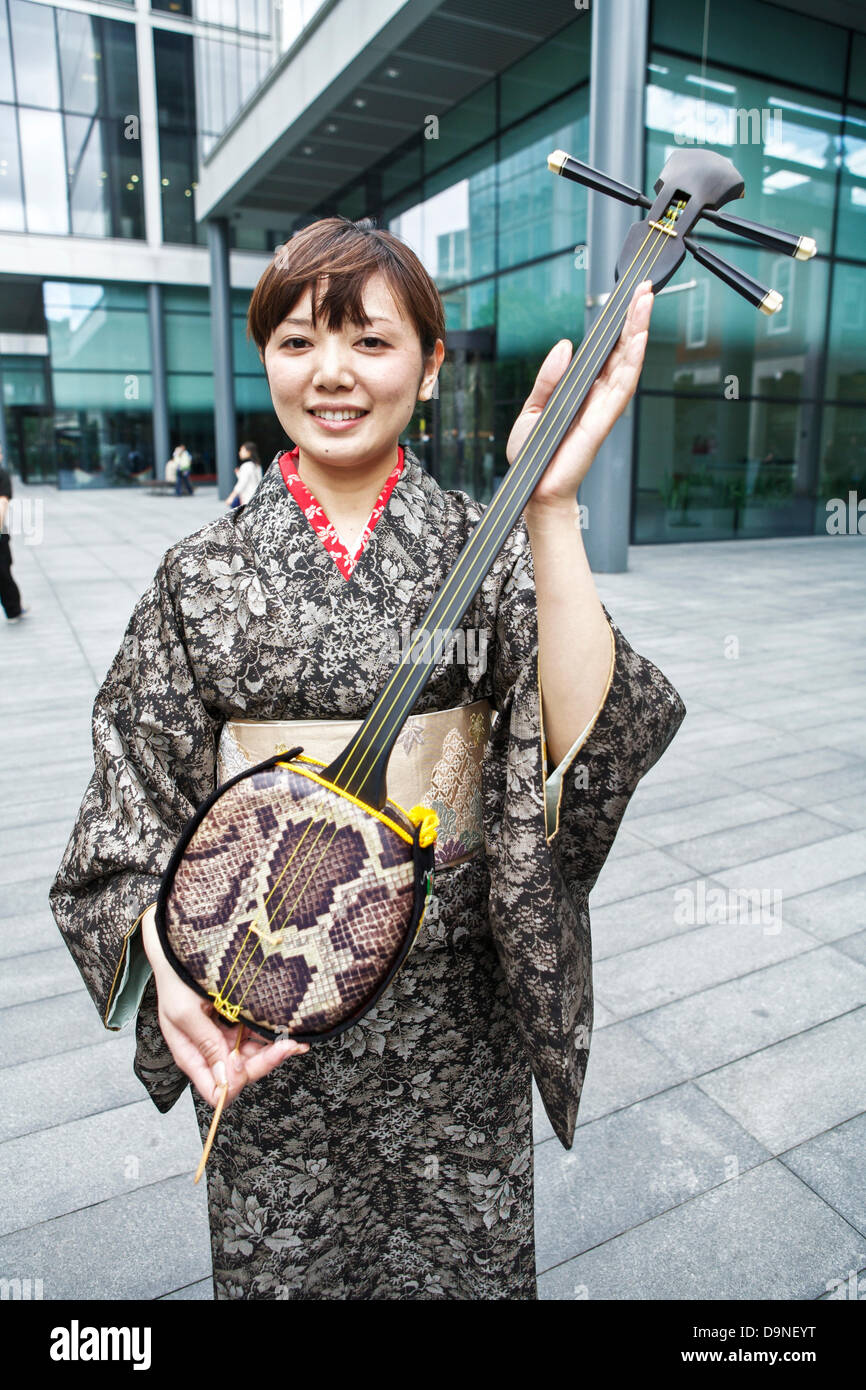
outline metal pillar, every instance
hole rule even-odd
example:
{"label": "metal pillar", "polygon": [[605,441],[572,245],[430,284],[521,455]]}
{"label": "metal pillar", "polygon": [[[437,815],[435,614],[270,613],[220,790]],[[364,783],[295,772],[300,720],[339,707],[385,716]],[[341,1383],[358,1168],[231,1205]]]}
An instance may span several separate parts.
{"label": "metal pillar", "polygon": [[234,472],[237,451],[233,364],[228,222],[226,218],[214,218],[207,221],[211,276],[210,303],[213,356],[214,423],[218,492],[223,499],[229,495],[236,481]]}
{"label": "metal pillar", "polygon": [[152,429],[154,472],[155,478],[164,478],[166,464],[171,451],[169,428],[162,286],[152,282],[148,287],[148,307],[151,353],[152,381]]}
{"label": "metal pillar", "polygon": [[[628,184],[644,188],[644,104],[650,0],[607,0],[592,7],[592,48],[590,94],[589,164]],[[588,508],[587,526],[583,534],[591,569],[598,572],[619,572],[627,570],[633,454],[633,405],[612,428],[579,491],[579,501]],[[589,332],[601,309],[593,300],[612,289],[615,258],[631,224],[636,220],[636,210],[605,195],[589,192],[587,220],[588,257],[585,332]]]}

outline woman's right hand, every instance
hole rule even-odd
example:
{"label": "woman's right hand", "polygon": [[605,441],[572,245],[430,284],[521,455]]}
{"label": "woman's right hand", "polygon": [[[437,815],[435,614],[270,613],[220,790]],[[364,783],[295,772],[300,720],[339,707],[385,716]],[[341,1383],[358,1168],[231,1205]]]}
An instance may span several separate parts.
{"label": "woman's right hand", "polygon": [[158,998],[160,1028],[177,1066],[189,1077],[204,1102],[216,1106],[223,1083],[228,1085],[226,1104],[230,1103],[246,1085],[265,1076],[288,1057],[308,1052],[309,1045],[285,1038],[269,1043],[258,1035],[247,1034],[236,1052],[235,1046],[240,1025],[230,1026],[215,1018],[210,1003],[182,981],[165,957],[155,925],[155,907],[153,903],[144,914],[141,925],[143,946],[154,972]]}

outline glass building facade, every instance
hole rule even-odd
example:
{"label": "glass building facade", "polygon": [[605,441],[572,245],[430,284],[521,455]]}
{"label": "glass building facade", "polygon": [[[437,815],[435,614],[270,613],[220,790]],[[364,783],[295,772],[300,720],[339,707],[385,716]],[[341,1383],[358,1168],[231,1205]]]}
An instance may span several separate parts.
{"label": "glass building facade", "polygon": [[[649,189],[672,150],[695,144],[729,155],[746,181],[747,198],[732,211],[816,238],[819,255],[807,265],[778,257],[702,223],[700,240],[785,295],[782,311],[766,318],[689,259],[657,302],[635,411],[631,539],[640,542],[823,533],[828,499],[866,490],[866,34],[756,0],[714,5],[705,45],[704,7],[685,0],[654,0],[651,9],[645,107],[644,188]],[[230,246],[268,254],[297,227],[323,214],[373,215],[412,245],[441,287],[449,336],[438,398],[417,410],[407,437],[441,482],[487,500],[506,469],[505,442],[542,359],[557,338],[583,336],[587,256],[586,190],[547,172],[546,157],[556,146],[589,158],[590,17],[580,12],[548,40],[296,222],[272,229],[232,220]],[[137,101],[136,14],[86,15],[30,0],[0,0],[0,231],[143,240],[145,179],[139,146],[124,137],[123,120]],[[125,480],[131,455],[153,461],[153,326],[146,284],[42,279],[30,287],[39,300],[25,315],[41,351],[20,351],[18,318],[0,316],[0,367],[10,454],[24,476],[76,484]],[[194,221],[196,168],[320,8],[315,0],[273,7],[264,0],[152,0],[162,239],[166,245],[204,247],[207,232]],[[171,442],[186,442],[201,473],[213,473],[214,438],[211,328],[208,290],[164,283],[160,296]],[[246,343],[244,320],[250,291],[234,290],[232,308],[237,435],[257,439],[266,458],[283,443],[256,352]]]}

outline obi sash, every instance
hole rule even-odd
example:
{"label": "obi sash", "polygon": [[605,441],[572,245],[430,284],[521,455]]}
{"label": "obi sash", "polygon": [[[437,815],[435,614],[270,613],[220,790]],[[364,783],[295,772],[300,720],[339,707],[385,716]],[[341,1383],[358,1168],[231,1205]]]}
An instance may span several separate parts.
{"label": "obi sash", "polygon": [[[408,716],[390,755],[387,774],[388,797],[403,808],[424,805],[434,810],[440,820],[435,850],[435,866],[438,870],[473,858],[483,846],[482,761],[490,730],[492,708],[486,698],[467,705]],[[364,721],[343,719],[325,720],[261,721],[234,719],[223,724],[217,755],[218,784],[275,754],[301,745],[305,754],[327,765],[335,759]]]}

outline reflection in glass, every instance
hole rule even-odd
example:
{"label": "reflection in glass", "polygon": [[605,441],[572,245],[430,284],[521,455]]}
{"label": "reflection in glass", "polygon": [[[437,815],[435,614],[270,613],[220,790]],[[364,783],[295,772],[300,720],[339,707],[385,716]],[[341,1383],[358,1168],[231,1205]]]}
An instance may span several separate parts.
{"label": "reflection in glass", "polygon": [[836,254],[866,261],[866,107],[854,107],[847,113],[844,127],[843,154],[836,250]]}
{"label": "reflection in glass", "polygon": [[57,17],[62,89],[62,106],[65,111],[86,114],[95,113],[99,107],[99,64],[101,60],[97,30],[98,20],[89,15],[58,9]]}
{"label": "reflection in glass", "polygon": [[835,266],[830,317],[830,331],[827,369],[826,398],[866,403],[866,267],[839,263]]}
{"label": "reflection in glass", "polygon": [[9,6],[17,97],[19,103],[56,110],[60,103],[53,7],[24,0],[10,0]]}
{"label": "reflection in glass", "polygon": [[67,116],[65,120],[69,181],[70,209],[73,235],[106,236],[111,234],[110,218],[107,203],[107,179],[102,177],[106,162],[102,144],[101,122],[78,116]]}
{"label": "reflection in glass", "polygon": [[0,0],[0,102],[14,102],[15,98],[12,67],[12,59],[8,20],[5,3]]}
{"label": "reflection in glass", "polygon": [[7,231],[25,231],[24,210],[18,148],[18,140],[15,108],[10,105],[0,105],[0,228]]}
{"label": "reflection in glass", "polygon": [[633,524],[635,542],[723,539],[744,536],[811,534],[815,498],[804,440],[804,404],[796,402],[709,400],[674,395],[642,396],[639,403],[637,475]]}
{"label": "reflection in glass", "polygon": [[24,176],[27,228],[29,232],[68,233],[67,197],[62,118],[58,112],[36,110],[21,107],[18,114],[21,145],[21,157]]}
{"label": "reflection in glass", "polygon": [[[813,236],[823,254],[830,252],[837,163],[841,133],[841,102],[828,97],[804,95],[780,83],[711,67],[702,76],[698,64],[667,54],[653,53],[646,92],[647,168],[654,178],[672,151],[679,148],[711,148],[729,157],[745,180],[746,196],[736,209],[737,215],[797,230],[798,234]],[[707,224],[701,224],[701,237],[707,241],[714,236]]]}

